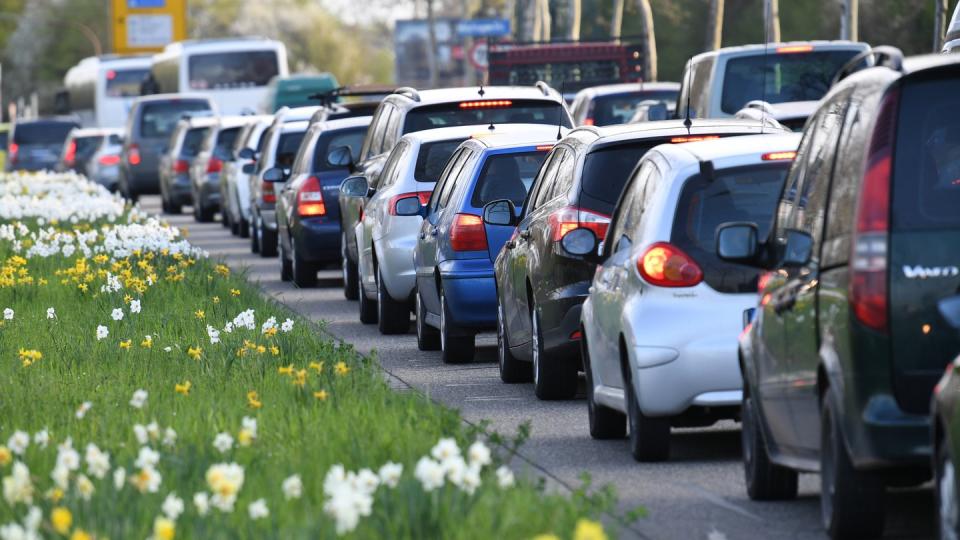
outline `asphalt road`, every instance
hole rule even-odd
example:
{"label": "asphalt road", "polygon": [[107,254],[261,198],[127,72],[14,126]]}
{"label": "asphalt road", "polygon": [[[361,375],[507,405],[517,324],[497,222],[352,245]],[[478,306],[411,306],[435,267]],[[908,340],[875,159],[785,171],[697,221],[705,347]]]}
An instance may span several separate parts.
{"label": "asphalt road", "polygon": [[[707,429],[674,430],[669,463],[639,464],[630,457],[626,441],[595,441],[589,437],[586,407],[583,397],[567,402],[541,402],[534,397],[531,384],[505,385],[499,379],[496,362],[496,335],[485,335],[477,338],[478,352],[473,363],[454,366],[441,364],[439,353],[418,351],[413,331],[407,336],[381,336],[375,326],[359,323],[357,303],[344,299],[339,270],[322,271],[318,288],[300,289],[279,280],[279,263],[276,258],[264,259],[250,252],[248,240],[233,237],[219,223],[199,224],[188,214],[167,217],[171,224],[188,227],[190,241],[234,268],[245,269],[250,280],[257,283],[269,294],[312,320],[325,321],[328,330],[366,354],[373,351],[385,369],[397,379],[458,410],[469,421],[489,420],[493,429],[509,435],[525,420],[531,423],[531,436],[520,452],[533,466],[530,470],[546,476],[552,485],[579,486],[581,473],[588,470],[595,485],[612,484],[616,489],[623,510],[643,505],[649,514],[619,533],[622,538],[732,540],[754,538],[799,539],[823,538],[819,509],[819,478],[815,475],[801,475],[799,499],[787,502],[753,502],[745,495],[740,458],[739,426],[730,422]],[[934,536],[934,501],[930,487],[893,492],[888,499],[887,538],[929,538]],[[141,205],[146,211],[159,213],[159,198],[145,197]]]}

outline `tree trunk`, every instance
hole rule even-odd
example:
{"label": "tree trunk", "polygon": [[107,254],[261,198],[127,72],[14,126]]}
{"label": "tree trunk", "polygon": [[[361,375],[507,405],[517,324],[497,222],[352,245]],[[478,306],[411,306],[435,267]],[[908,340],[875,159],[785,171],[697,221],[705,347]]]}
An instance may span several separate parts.
{"label": "tree trunk", "polygon": [[620,38],[622,31],[622,22],[624,6],[624,0],[614,0],[611,22],[610,37],[613,38]]}
{"label": "tree trunk", "polygon": [[649,0],[637,0],[637,5],[641,23],[641,28],[642,42],[644,49],[644,81],[657,81],[657,54],[653,15],[651,6]]}
{"label": "tree trunk", "polygon": [[708,17],[707,38],[705,48],[707,51],[720,49],[722,45],[722,38],[724,11],[724,0],[710,0],[710,9]]}
{"label": "tree trunk", "polygon": [[435,26],[434,0],[426,0],[426,5],[428,24],[428,35],[429,49],[427,58],[429,70],[429,88],[437,88],[439,85],[439,76],[436,56],[437,54],[437,44]]}
{"label": "tree trunk", "polygon": [[765,40],[769,43],[777,43],[781,41],[780,34],[779,0],[764,0]]}
{"label": "tree trunk", "polygon": [[569,12],[568,14],[569,18],[569,39],[573,41],[579,41],[580,37],[581,15],[581,0],[569,0],[568,8]]}
{"label": "tree trunk", "polygon": [[841,39],[855,41],[859,40],[858,22],[859,0],[843,0],[841,20]]}
{"label": "tree trunk", "polygon": [[947,29],[947,24],[948,0],[934,0],[935,6],[935,22],[934,29],[933,52],[939,53],[943,47],[945,33]]}

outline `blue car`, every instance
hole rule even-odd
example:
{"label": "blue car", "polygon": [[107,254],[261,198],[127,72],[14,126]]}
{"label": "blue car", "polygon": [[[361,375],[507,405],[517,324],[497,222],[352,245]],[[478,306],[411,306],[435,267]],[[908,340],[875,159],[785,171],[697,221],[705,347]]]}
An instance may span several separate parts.
{"label": "blue car", "polygon": [[490,132],[467,140],[451,155],[427,205],[419,211],[424,218],[414,256],[417,283],[416,308],[418,346],[422,350],[441,350],[444,363],[470,362],[474,355],[475,334],[493,329],[497,319],[497,298],[493,264],[500,250],[514,232],[514,227],[484,224],[482,214],[485,204],[504,199],[511,200],[520,212],[529,189],[545,157],[558,138],[558,128],[541,125],[494,126]]}

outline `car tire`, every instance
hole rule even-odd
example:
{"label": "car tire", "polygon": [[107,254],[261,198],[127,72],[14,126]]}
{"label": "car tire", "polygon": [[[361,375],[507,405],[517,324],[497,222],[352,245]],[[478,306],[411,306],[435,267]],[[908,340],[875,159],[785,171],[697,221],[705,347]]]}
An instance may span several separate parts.
{"label": "car tire", "polygon": [[742,419],[741,439],[746,489],[751,500],[765,501],[794,499],[797,495],[798,487],[798,475],[797,471],[772,463],[761,430],[762,428],[756,406],[746,388],[743,394],[741,411]]}
{"label": "car tire", "polygon": [[342,232],[341,238],[342,277],[344,286],[344,295],[347,300],[356,300],[359,298],[358,293],[359,280],[358,275],[358,271],[356,263],[350,260],[348,252],[348,245],[346,239],[346,234]]}
{"label": "car tire", "polygon": [[503,311],[502,302],[498,302],[497,338],[498,358],[498,364],[501,381],[508,384],[523,383],[532,381],[532,366],[529,362],[525,362],[516,358],[511,352],[508,337],[506,331],[505,317]]}
{"label": "car tire", "polygon": [[[242,222],[231,217],[229,217],[230,225],[230,231],[233,236],[241,236],[241,228]],[[225,216],[229,215],[229,211],[225,211]]]}
{"label": "car tire", "polygon": [[824,396],[821,408],[821,443],[820,460],[821,482],[821,513],[824,527],[831,539],[850,538],[873,538],[881,536],[884,526],[884,509],[885,487],[881,476],[855,469],[844,444],[832,394],[828,391]]}
{"label": "car tire", "polygon": [[426,316],[426,309],[424,305],[419,290],[415,294],[415,304],[416,330],[418,349],[422,351],[435,351],[441,348],[439,331],[425,322]]}
{"label": "car tire", "polygon": [[213,208],[203,205],[201,200],[194,205],[194,216],[196,221],[200,223],[208,223],[213,221],[214,219],[215,212]]}
{"label": "car tire", "polygon": [[221,216],[221,223],[222,227],[227,228],[232,228],[229,213],[225,209],[220,212]]}
{"label": "car tire", "polygon": [[376,272],[377,298],[377,312],[378,328],[381,334],[388,335],[405,334],[409,330],[410,314],[407,302],[398,302],[391,297],[384,283],[381,270],[377,265]]}
{"label": "car tire", "polygon": [[363,289],[361,280],[357,279],[357,289],[359,309],[359,318],[361,323],[366,324],[373,324],[377,323],[377,319],[378,309],[375,301],[368,299]]}
{"label": "car tire", "polygon": [[272,231],[267,228],[261,222],[257,228],[259,235],[258,241],[260,249],[260,257],[265,258],[273,257],[277,256],[277,250],[278,238],[277,231]]}
{"label": "car tire", "polygon": [[666,417],[650,417],[643,414],[640,409],[633,382],[629,381],[625,388],[628,413],[627,417],[629,428],[629,445],[632,457],[639,462],[656,462],[669,460],[670,440],[670,419]]}
{"label": "car tire", "polygon": [[956,467],[952,457],[949,439],[945,438],[938,443],[936,459],[936,477],[935,490],[937,498],[939,538],[943,540],[955,540],[960,539],[960,506],[958,502]]}
{"label": "car tire", "polygon": [[578,382],[578,370],[574,359],[567,356],[553,358],[548,362],[544,362],[545,356],[541,327],[539,321],[539,314],[535,303],[531,311],[531,352],[533,363],[533,375],[534,391],[537,398],[541,400],[562,400],[575,398]]}
{"label": "car tire", "polygon": [[280,276],[281,281],[287,282],[292,280],[293,276],[293,265],[281,242],[278,249],[279,250]]}
{"label": "car tire", "polygon": [[260,252],[259,235],[256,224],[256,217],[254,216],[249,225],[249,234],[251,249],[251,253],[257,254]]}
{"label": "car tire", "polygon": [[621,439],[626,436],[627,421],[626,415],[621,412],[599,404],[595,400],[593,375],[586,340],[586,335],[581,327],[581,354],[583,361],[586,383],[586,392],[590,437],[598,440]]}
{"label": "car tire", "polygon": [[250,226],[249,222],[245,219],[241,217],[238,227],[238,233],[237,233],[240,238],[250,238]]}
{"label": "car tire", "polygon": [[468,363],[472,361],[475,353],[475,335],[457,335],[457,331],[452,325],[452,318],[443,288],[440,292],[441,314],[440,336],[441,348],[441,361],[446,364],[455,364]]}
{"label": "car tire", "polygon": [[291,252],[292,278],[295,285],[300,288],[311,288],[317,286],[317,267],[312,263],[304,259],[297,248],[295,243],[291,238]]}

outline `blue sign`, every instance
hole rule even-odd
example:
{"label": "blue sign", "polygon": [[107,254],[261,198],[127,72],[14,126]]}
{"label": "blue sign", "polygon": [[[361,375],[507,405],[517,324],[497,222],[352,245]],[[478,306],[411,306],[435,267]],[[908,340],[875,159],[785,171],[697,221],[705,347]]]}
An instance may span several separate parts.
{"label": "blue sign", "polygon": [[499,37],[509,35],[511,31],[509,19],[499,18],[489,18],[485,19],[479,19],[463,20],[456,23],[456,32],[459,37]]}
{"label": "blue sign", "polygon": [[129,9],[152,8],[164,8],[166,5],[166,0],[127,0],[127,4]]}

